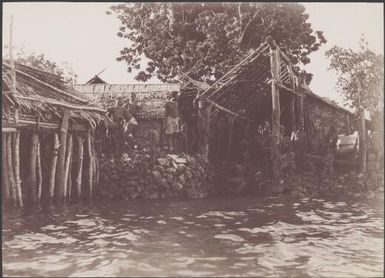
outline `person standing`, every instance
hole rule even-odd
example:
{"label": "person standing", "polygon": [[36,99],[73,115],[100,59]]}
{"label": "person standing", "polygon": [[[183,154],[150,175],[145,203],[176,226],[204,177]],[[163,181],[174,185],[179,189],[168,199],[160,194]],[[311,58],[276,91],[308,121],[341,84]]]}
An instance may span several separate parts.
{"label": "person standing", "polygon": [[115,137],[114,139],[116,146],[116,155],[120,155],[127,138],[127,130],[128,124],[133,117],[132,115],[124,105],[124,101],[122,100],[118,100],[115,106],[107,109],[107,114],[113,121],[116,125],[116,128],[113,136]]}
{"label": "person standing", "polygon": [[177,99],[178,93],[177,91],[172,91],[171,93],[170,100],[166,102],[165,107],[165,111],[164,122],[166,138],[167,139],[168,151],[172,153],[174,152],[176,146],[177,136],[180,130],[179,127],[179,115]]}

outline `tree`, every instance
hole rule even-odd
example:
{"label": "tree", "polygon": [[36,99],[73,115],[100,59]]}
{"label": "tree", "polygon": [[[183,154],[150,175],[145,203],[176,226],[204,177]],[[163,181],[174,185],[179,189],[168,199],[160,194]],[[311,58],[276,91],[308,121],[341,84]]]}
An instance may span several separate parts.
{"label": "tree", "polygon": [[205,81],[219,78],[233,66],[239,62],[251,49],[257,48],[267,35],[271,35],[287,54],[294,64],[305,63],[310,63],[309,54],[316,50],[326,41],[321,31],[313,32],[303,5],[295,3],[209,3],[142,3],[120,4],[112,6],[107,14],[115,13],[122,23],[119,29],[118,36],[129,40],[129,45],[120,51],[120,55],[116,60],[128,63],[128,73],[135,69],[140,69],[140,62],[143,55],[150,59],[145,70],[140,71],[135,79],[145,81],[155,75],[163,81],[173,81],[178,75],[179,71],[186,73],[191,77],[198,80]]}
{"label": "tree", "polygon": [[325,53],[331,60],[329,69],[335,70],[338,74],[337,88],[351,106],[357,109],[362,108],[368,110],[372,114],[383,109],[383,96],[384,80],[383,55],[379,55],[368,49],[368,45],[364,38],[361,38],[359,51],[355,51],[335,46]]}
{"label": "tree", "polygon": [[352,107],[355,107],[359,117],[358,126],[360,145],[360,172],[365,173],[366,169],[367,147],[366,141],[367,135],[365,124],[365,109],[369,111],[372,115],[379,111],[383,110],[383,94],[384,82],[383,55],[378,55],[368,49],[368,45],[362,36],[359,44],[360,46],[358,53],[350,49],[345,49],[335,46],[326,52],[326,56],[331,58],[330,69],[334,69],[339,75],[337,83],[337,88],[342,94]]}
{"label": "tree", "polygon": [[77,80],[77,75],[68,63],[64,62],[65,63],[58,64],[47,59],[44,54],[37,54],[34,52],[27,51],[23,48],[17,48],[14,57],[15,62],[21,63],[21,64],[39,69],[50,73],[55,74],[61,77],[65,83],[72,84]]}

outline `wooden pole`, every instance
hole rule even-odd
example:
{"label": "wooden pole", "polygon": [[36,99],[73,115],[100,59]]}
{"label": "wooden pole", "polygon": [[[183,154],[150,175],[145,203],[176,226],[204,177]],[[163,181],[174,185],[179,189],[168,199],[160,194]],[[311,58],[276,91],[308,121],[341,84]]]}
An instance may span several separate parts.
{"label": "wooden pole", "polygon": [[77,164],[75,184],[76,190],[76,198],[79,199],[81,198],[81,190],[82,178],[83,158],[83,140],[81,136],[80,135],[76,135],[77,149],[78,150],[77,153],[76,162],[77,160],[76,166]]}
{"label": "wooden pole", "polygon": [[280,82],[280,70],[279,51],[276,46],[274,41],[272,41],[270,51],[270,55],[271,71],[273,79],[272,85],[272,138],[271,153],[272,163],[273,181],[275,184],[279,184],[280,172],[280,151],[279,146],[280,142],[280,109],[279,88],[276,84],[276,82]]}
{"label": "wooden pole", "polygon": [[2,183],[4,198],[5,204],[8,204],[10,200],[10,184],[9,175],[7,147],[7,135],[6,133],[2,133]]}
{"label": "wooden pole", "polygon": [[88,179],[87,183],[88,183],[89,194],[88,196],[91,201],[93,194],[93,158],[92,154],[91,137],[91,131],[92,130],[88,129],[87,133],[86,148],[87,146],[86,152],[87,150],[87,156],[89,160],[87,172],[88,174]]}
{"label": "wooden pole", "polygon": [[29,194],[30,194],[29,198],[32,203],[36,203],[37,197],[36,191],[37,185],[37,178],[36,174],[37,164],[37,152],[38,138],[38,134],[34,130],[32,135],[31,142],[30,152],[29,175]]}
{"label": "wooden pole", "polygon": [[350,118],[349,114],[346,114],[347,122],[347,135],[350,135],[351,133]]}
{"label": "wooden pole", "polygon": [[361,174],[366,172],[366,168],[367,148],[367,135],[365,123],[365,110],[362,108],[360,108],[359,113],[359,127],[360,125],[359,132],[360,150],[360,170]]}
{"label": "wooden pole", "polygon": [[10,193],[11,201],[13,205],[16,205],[16,197],[17,199],[16,192],[16,183],[14,177],[14,172],[12,158],[12,139],[11,134],[7,134],[6,140],[7,154],[7,162],[8,172],[10,184]]}
{"label": "wooden pole", "polygon": [[68,183],[70,172],[70,166],[72,158],[72,149],[73,145],[72,134],[70,134],[68,135],[66,153],[65,164],[64,183],[64,197],[68,196],[67,195],[68,189]]}
{"label": "wooden pole", "polygon": [[358,106],[359,122],[359,135],[360,163],[360,172],[365,174],[366,170],[367,147],[367,143],[366,141],[367,133],[365,123],[365,111],[362,105],[361,104],[361,93],[362,89],[360,81],[356,75],[355,80],[357,85],[358,91],[359,102]]}
{"label": "wooden pole", "polygon": [[[20,169],[20,132],[18,129],[17,131],[14,135],[14,168],[15,174],[14,172],[15,177],[16,185],[17,203],[19,207],[23,207],[23,200],[21,188]],[[16,124],[18,123],[18,109],[15,109],[14,115],[14,119]]]}
{"label": "wooden pole", "polygon": [[59,144],[58,134],[54,132],[53,137],[53,148],[51,162],[50,166],[49,185],[49,198],[51,202],[52,198],[53,200],[55,189],[56,169],[58,156]]}
{"label": "wooden pole", "polygon": [[60,144],[57,163],[56,184],[56,199],[59,201],[64,201],[66,190],[65,192],[66,187],[65,182],[65,161],[66,155],[67,139],[67,135],[69,120],[70,113],[69,109],[64,109],[63,114],[62,122],[61,123],[59,140]]}
{"label": "wooden pole", "polygon": [[37,175],[37,198],[38,202],[40,202],[42,194],[42,182],[43,184],[42,175],[41,156],[40,146],[40,142],[39,137],[37,143],[37,148],[36,153],[37,153],[36,157],[37,163],[36,167]]}
{"label": "wooden pole", "polygon": [[290,134],[294,131],[296,130],[296,126],[295,109],[295,99],[296,97],[294,95],[290,94],[289,99],[289,109],[290,125],[291,131],[290,129]]}

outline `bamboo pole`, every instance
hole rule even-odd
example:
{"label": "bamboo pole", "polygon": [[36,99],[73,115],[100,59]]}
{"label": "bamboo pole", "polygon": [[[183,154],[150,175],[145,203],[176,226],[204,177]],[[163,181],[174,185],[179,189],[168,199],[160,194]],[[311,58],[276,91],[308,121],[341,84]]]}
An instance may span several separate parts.
{"label": "bamboo pole", "polygon": [[87,156],[89,160],[87,172],[88,172],[88,179],[87,183],[88,183],[89,194],[89,198],[91,201],[93,194],[93,159],[92,155],[91,136],[91,132],[90,128],[87,132],[87,136],[86,145],[87,149],[86,150],[87,152]]}
{"label": "bamboo pole", "polygon": [[37,199],[37,190],[36,192],[37,184],[37,177],[36,173],[37,167],[37,151],[38,139],[38,135],[34,130],[32,135],[31,142],[30,152],[29,171],[29,191],[30,195],[29,198],[32,203],[36,203]]}
{"label": "bamboo pole", "polygon": [[72,134],[70,134],[68,135],[66,152],[65,163],[64,182],[64,197],[67,197],[68,187],[68,183],[70,172],[70,167],[72,155],[73,139]]}
{"label": "bamboo pole", "polygon": [[53,200],[55,189],[56,169],[58,156],[59,144],[58,134],[54,132],[53,137],[53,148],[51,162],[50,166],[49,185],[49,198],[51,202],[52,198]]}
{"label": "bamboo pole", "polygon": [[274,41],[272,41],[270,52],[271,74],[272,72],[273,81],[271,86],[272,94],[272,138],[271,153],[272,163],[273,181],[275,184],[279,184],[280,172],[280,151],[279,147],[280,141],[280,107],[279,88],[275,83],[280,81],[280,70],[279,51],[276,46]]}
{"label": "bamboo pole", "polygon": [[77,161],[76,177],[75,181],[76,193],[76,198],[79,199],[81,198],[81,189],[82,179],[83,159],[83,140],[81,136],[80,135],[76,135],[77,148],[78,150],[76,159]]}
{"label": "bamboo pole", "polygon": [[40,140],[38,139],[37,143],[37,147],[36,154],[37,152],[36,158],[37,162],[36,166],[37,176],[37,198],[38,202],[40,202],[42,194],[42,181],[43,183],[42,176],[42,172],[41,159],[40,144]]}
{"label": "bamboo pole", "polygon": [[7,163],[8,171],[10,186],[10,196],[12,205],[16,205],[16,197],[17,199],[16,192],[16,183],[14,178],[14,174],[12,154],[12,139],[11,134],[7,134],[6,140],[7,156]]}
{"label": "bamboo pole", "polygon": [[66,187],[65,182],[65,161],[66,155],[67,139],[67,135],[70,113],[71,112],[67,109],[66,108],[63,112],[63,116],[61,125],[60,129],[60,133],[59,140],[60,144],[57,163],[56,183],[55,187],[56,186],[55,190],[56,198],[59,201],[63,201],[65,197],[65,192]]}
{"label": "bamboo pole", "polygon": [[7,147],[7,134],[3,133],[2,134],[2,185],[4,194],[5,204],[9,204],[10,198],[10,184],[9,175]]}

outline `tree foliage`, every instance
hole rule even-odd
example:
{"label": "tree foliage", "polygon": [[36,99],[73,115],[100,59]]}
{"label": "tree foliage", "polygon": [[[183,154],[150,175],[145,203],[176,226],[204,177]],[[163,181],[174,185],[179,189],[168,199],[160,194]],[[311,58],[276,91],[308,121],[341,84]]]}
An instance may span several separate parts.
{"label": "tree foliage", "polygon": [[128,40],[128,46],[121,50],[118,61],[125,61],[128,65],[128,73],[135,69],[140,69],[140,62],[143,55],[150,59],[146,68],[140,71],[135,79],[145,81],[155,75],[163,81],[171,81],[178,75],[179,71],[186,73],[197,80],[206,81],[211,78],[217,79],[240,61],[249,50],[257,48],[267,35],[271,35],[288,55],[294,64],[301,63],[305,64],[310,63],[309,54],[316,50],[326,41],[321,31],[313,32],[303,5],[295,3],[209,3],[167,3],[142,3],[120,4],[112,6],[107,14],[115,13],[121,22],[117,35]]}
{"label": "tree foliage", "polygon": [[46,58],[44,54],[37,54],[34,52],[27,51],[23,48],[20,48],[15,51],[14,58],[15,62],[21,63],[21,64],[39,69],[60,76],[64,82],[71,84],[75,82],[77,78],[76,74],[72,68],[68,63],[63,63],[59,64],[51,61]]}
{"label": "tree foliage", "polygon": [[360,43],[360,47],[358,51],[354,51],[351,49],[346,49],[335,46],[326,52],[326,56],[331,58],[330,66],[329,69],[333,69],[339,74],[337,84],[337,88],[352,107],[359,108],[363,108],[373,113],[383,108],[384,71],[383,55],[379,55],[368,49],[368,45],[362,37]]}

